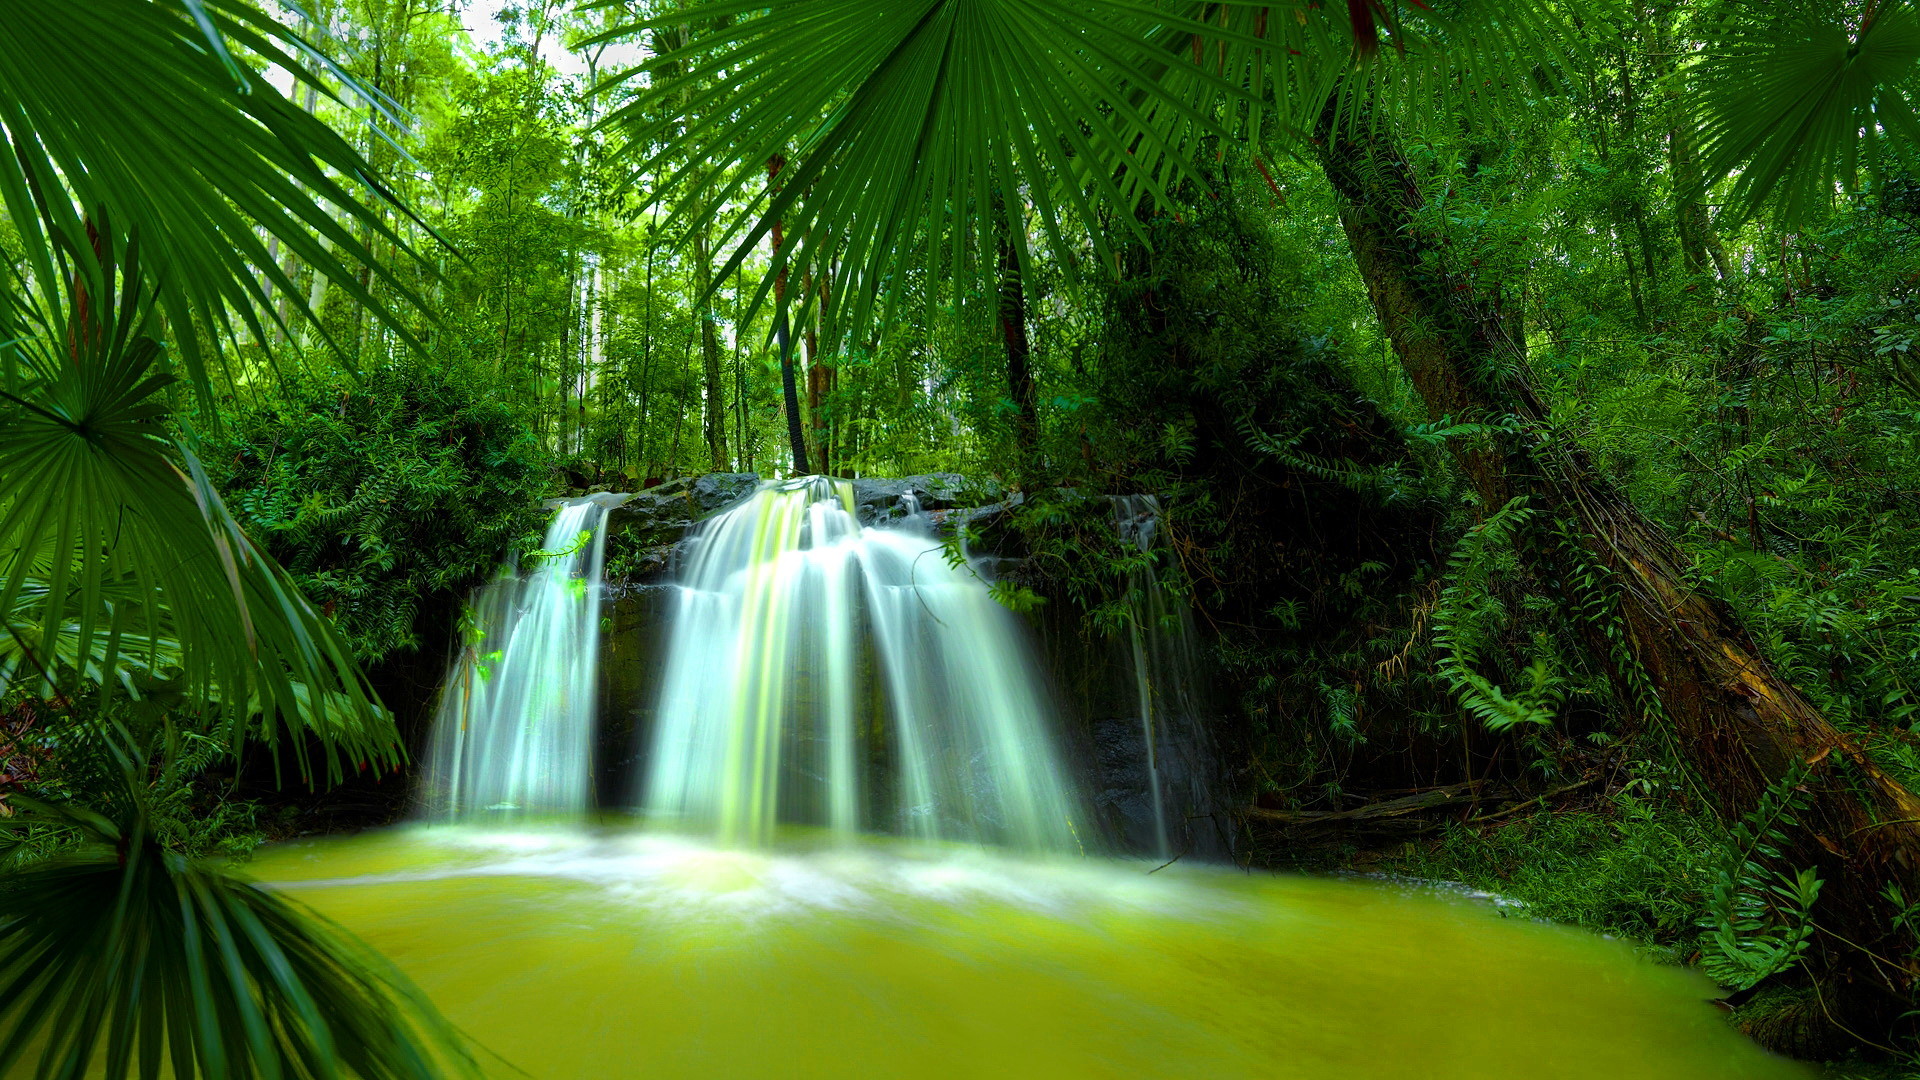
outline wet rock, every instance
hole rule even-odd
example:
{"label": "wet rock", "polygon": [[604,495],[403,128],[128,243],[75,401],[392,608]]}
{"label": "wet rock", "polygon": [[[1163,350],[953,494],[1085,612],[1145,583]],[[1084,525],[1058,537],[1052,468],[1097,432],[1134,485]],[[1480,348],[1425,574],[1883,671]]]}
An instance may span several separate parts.
{"label": "wet rock", "polygon": [[694,505],[684,494],[657,494],[658,488],[635,495],[623,505],[609,512],[606,527],[608,549],[641,549],[676,543],[697,518]]}
{"label": "wet rock", "polygon": [[724,510],[753,494],[760,484],[760,476],[752,473],[714,473],[695,477],[689,487],[687,496],[697,509],[701,518]]}
{"label": "wet rock", "polygon": [[864,478],[853,481],[856,512],[862,525],[871,526],[902,518],[913,512],[943,511],[979,507],[1000,501],[1006,493],[993,481],[976,481],[955,473],[933,473],[897,478]]}
{"label": "wet rock", "polygon": [[1019,535],[1013,526],[1013,511],[1024,503],[1024,495],[1014,492],[995,502],[932,511],[928,515],[937,534],[943,537],[962,535],[966,537],[968,555],[976,559],[1001,558],[1024,559]]}
{"label": "wet rock", "polygon": [[[1021,492],[1009,492],[993,481],[979,481],[954,473],[932,473],[898,478],[864,478],[852,481],[856,514],[863,525],[871,527],[900,522],[913,513],[922,513],[938,536],[968,535],[968,554],[993,568],[988,579],[1000,576],[1023,560],[1022,541],[1012,525],[1012,511],[1024,501]],[[763,481],[751,473],[720,473],[673,479],[638,492],[610,511],[607,521],[606,573],[609,581],[641,582],[664,576],[672,568],[675,550],[694,525],[749,498]]]}
{"label": "wet rock", "polygon": [[671,549],[694,523],[723,510],[751,495],[761,480],[755,473],[720,473],[672,480],[637,493],[610,512],[606,524],[610,577],[621,577],[665,570],[668,558],[660,549]]}

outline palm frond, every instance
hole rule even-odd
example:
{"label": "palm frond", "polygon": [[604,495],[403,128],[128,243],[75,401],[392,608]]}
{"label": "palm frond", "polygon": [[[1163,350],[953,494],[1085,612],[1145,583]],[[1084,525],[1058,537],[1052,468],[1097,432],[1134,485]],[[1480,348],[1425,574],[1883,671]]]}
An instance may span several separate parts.
{"label": "palm frond", "polygon": [[210,866],[193,864],[159,847],[148,829],[138,757],[122,751],[123,797],[99,809],[14,798],[23,812],[0,823],[8,831],[51,824],[79,834],[83,842],[67,854],[0,875],[0,1074],[37,1077],[243,1078],[417,1080],[479,1072],[461,1039],[418,990],[388,962],[333,924],[289,899]]}
{"label": "palm frond", "polygon": [[[1244,130],[1302,148],[1328,103],[1356,94],[1407,105],[1455,102],[1484,113],[1532,93],[1580,52],[1578,26],[1557,5],[1540,0],[1450,3],[1447,13],[1351,0],[1342,18],[1314,2],[1150,4],[1129,0],[930,0],[880,6],[855,0],[711,0],[601,35],[602,41],[669,26],[690,28],[685,43],[627,73],[652,79],[648,91],[608,118],[629,126],[637,174],[662,178],[649,201],[675,200],[668,228],[721,226],[733,254],[715,279],[723,280],[780,225],[797,241],[782,247],[752,304],[757,309],[787,266],[809,268],[848,301],[838,317],[841,332],[858,337],[922,270],[960,299],[992,296],[996,242],[1012,243],[1023,271],[1030,270],[1027,221],[1034,222],[1047,255],[1070,272],[1086,259],[1115,267],[1107,233],[1124,229],[1146,243],[1134,211],[1143,201],[1171,210],[1178,185],[1206,186],[1191,163],[1206,139]],[[765,162],[789,161],[772,184],[757,183]]]}
{"label": "palm frond", "polygon": [[[628,73],[654,78],[650,91],[608,119],[630,126],[638,174],[672,177],[649,196],[655,202],[680,194],[665,228],[720,226],[734,252],[714,280],[723,280],[780,224],[789,236],[753,302],[757,309],[787,267],[810,267],[849,303],[841,326],[855,329],[871,321],[877,299],[896,297],[912,264],[949,279],[960,295],[990,295],[1000,237],[1013,244],[1023,267],[1031,261],[1024,219],[1015,229],[995,220],[996,201],[1016,215],[1031,211],[1052,257],[1068,265],[1082,258],[1081,238],[1099,261],[1112,259],[1102,230],[1071,231],[1096,218],[1096,206],[1128,207],[1141,196],[1165,201],[1168,186],[1191,176],[1183,154],[1164,142],[1152,111],[1209,129],[1211,118],[1157,89],[1157,58],[1141,46],[1167,27],[1213,32],[1204,24],[1136,0],[938,0],[880,5],[855,0],[719,0],[608,33],[610,38],[682,23],[697,28],[687,44]],[[786,159],[775,184],[760,185],[768,161]],[[723,208],[737,201],[745,212],[720,220]]]}
{"label": "palm frond", "polygon": [[1814,0],[1785,4],[1731,0],[1706,19],[1704,56],[1694,72],[1705,182],[1733,177],[1730,193],[1738,214],[1750,214],[1772,199],[1789,222],[1830,201],[1839,189],[1856,187],[1863,171],[1882,171],[1890,158],[1910,160],[1911,148],[1920,137],[1920,117],[1913,108],[1920,91],[1920,12],[1910,0],[1882,0],[1864,5],[1836,0]]}
{"label": "palm frond", "polygon": [[71,695],[89,680],[106,696],[141,693],[139,676],[166,675],[187,695],[226,717],[235,746],[248,735],[278,746],[286,733],[302,775],[312,776],[304,734],[319,736],[329,777],[342,775],[341,757],[378,766],[398,762],[398,739],[389,716],[377,705],[339,635],[235,524],[189,448],[168,437],[164,352],[152,333],[151,299],[134,246],[120,250],[106,222],[95,231],[94,273],[83,276],[62,260],[64,280],[92,279],[115,292],[93,293],[76,284],[56,316],[18,307],[3,352],[12,378],[0,394],[0,601],[13,669],[30,671],[49,696]]}
{"label": "palm frond", "polygon": [[160,299],[186,371],[204,401],[210,393],[209,365],[194,329],[198,325],[218,336],[269,342],[278,298],[298,317],[312,319],[305,297],[269,252],[268,237],[375,315],[405,341],[413,338],[402,313],[361,283],[363,270],[384,282],[403,308],[419,308],[419,298],[370,252],[375,237],[405,257],[418,257],[386,219],[386,208],[400,209],[358,150],[237,57],[256,58],[338,102],[339,86],[377,114],[384,100],[326,60],[294,31],[266,16],[247,0],[20,0],[0,5],[0,124],[11,152],[0,156],[0,200],[24,243],[31,281],[47,307],[62,287],[51,252],[84,250],[89,243],[87,214],[103,214],[144,237],[144,271]]}
{"label": "palm frond", "polygon": [[1161,76],[1162,89],[1204,111],[1211,107],[1210,86],[1193,78],[1198,71],[1245,91],[1241,132],[1258,152],[1271,145],[1285,152],[1306,151],[1329,110],[1348,124],[1385,116],[1414,126],[1435,117],[1477,130],[1496,130],[1545,94],[1559,90],[1569,74],[1591,60],[1591,41],[1612,30],[1620,5],[1609,0],[1582,5],[1579,18],[1553,0],[1463,0],[1431,4],[1387,4],[1377,0],[1348,0],[1342,5],[1277,5],[1234,2],[1206,4],[1196,18],[1215,28],[1212,34],[1163,31],[1154,44],[1167,56],[1179,58]]}

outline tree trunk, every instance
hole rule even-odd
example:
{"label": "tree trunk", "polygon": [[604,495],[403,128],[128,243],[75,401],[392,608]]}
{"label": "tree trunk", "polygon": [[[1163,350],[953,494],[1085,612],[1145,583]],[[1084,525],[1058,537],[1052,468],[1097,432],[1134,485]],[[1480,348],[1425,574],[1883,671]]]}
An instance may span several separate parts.
{"label": "tree trunk", "polygon": [[1675,223],[1687,273],[1694,275],[1704,274],[1710,261],[1719,280],[1726,281],[1731,275],[1725,250],[1699,195],[1704,186],[1689,120],[1681,104],[1682,86],[1671,59],[1680,49],[1680,36],[1671,21],[1679,16],[1680,4],[1660,16],[1661,24],[1655,48],[1661,85],[1665,87],[1663,106],[1668,125],[1666,133],[1670,182],[1675,196]]}
{"label": "tree trunk", "polygon": [[696,288],[702,298],[698,316],[701,326],[703,369],[705,388],[704,429],[712,468],[721,473],[731,468],[728,450],[726,397],[711,294],[712,276],[710,243],[706,226],[696,228],[693,240],[693,256],[696,266]]}
{"label": "tree trunk", "polygon": [[827,413],[828,401],[833,389],[834,369],[820,358],[818,330],[826,318],[829,300],[829,285],[822,277],[815,293],[810,280],[808,291],[819,299],[815,317],[808,325],[805,337],[807,368],[808,412],[812,425],[819,475],[832,476],[832,439]]}
{"label": "tree trunk", "polygon": [[736,267],[733,310],[734,329],[731,360],[734,382],[734,414],[736,445],[742,472],[756,472],[754,441],[748,432],[747,415],[749,391],[746,366],[740,354],[741,343],[748,331],[742,319],[742,271]]}
{"label": "tree trunk", "polygon": [[1000,287],[998,297],[998,315],[1005,354],[1006,374],[1009,396],[1014,408],[1013,424],[1021,477],[1024,481],[1037,463],[1036,389],[1030,365],[1030,346],[1026,325],[1026,299],[1022,272],[1011,230],[1021,226],[1011,205],[1003,205],[999,251]]}
{"label": "tree trunk", "polygon": [[658,243],[656,234],[657,212],[647,231],[648,252],[645,283],[646,299],[643,328],[642,358],[640,371],[638,413],[636,421],[635,457],[643,482],[652,476],[651,460],[647,457],[655,331],[654,311],[656,281],[654,271]]}
{"label": "tree trunk", "polygon": [[[792,456],[792,470],[795,475],[804,475],[808,471],[809,461],[798,396],[788,315],[785,304],[786,272],[783,266],[777,275],[774,287],[775,311],[775,333],[783,384],[783,402],[785,409]],[[778,174],[784,163],[784,157],[776,155],[767,162],[769,185],[776,184]],[[783,242],[783,224],[775,221],[772,231],[772,246],[776,261]]]}
{"label": "tree trunk", "polygon": [[[1593,468],[1583,450],[1547,434],[1546,410],[1529,382],[1522,343],[1505,334],[1493,303],[1444,271],[1444,252],[1433,251],[1416,224],[1423,200],[1411,169],[1383,120],[1338,121],[1329,114],[1316,132],[1324,169],[1337,194],[1342,222],[1375,310],[1407,375],[1435,417],[1490,421],[1513,417],[1522,433],[1497,446],[1462,451],[1461,463],[1486,508],[1496,508],[1520,494],[1567,525],[1575,547],[1535,556],[1597,565],[1611,574],[1619,616],[1612,656],[1617,685],[1658,693],[1648,710],[1695,772],[1704,793],[1724,820],[1740,817],[1796,763],[1808,763],[1810,804],[1783,859],[1788,868],[1817,867],[1826,884],[1813,914],[1819,931],[1808,959],[1830,1016],[1865,1036],[1877,1036],[1895,1018],[1914,981],[1913,933],[1894,927],[1895,909],[1881,893],[1892,882],[1920,898],[1920,801],[1873,763],[1855,740],[1829,723],[1793,686],[1773,673],[1730,608],[1690,584],[1687,559],[1665,532]],[[1548,580],[1565,580],[1569,565],[1546,567]]]}

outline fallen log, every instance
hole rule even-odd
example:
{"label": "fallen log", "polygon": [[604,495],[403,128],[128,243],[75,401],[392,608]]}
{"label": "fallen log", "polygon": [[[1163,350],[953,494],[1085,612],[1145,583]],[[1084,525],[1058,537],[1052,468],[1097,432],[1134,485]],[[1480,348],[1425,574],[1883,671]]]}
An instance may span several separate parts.
{"label": "fallen log", "polygon": [[1339,811],[1279,810],[1256,806],[1246,807],[1242,812],[1244,816],[1293,825],[1315,825],[1342,822],[1362,822],[1401,817],[1432,809],[1478,801],[1488,782],[1483,779],[1428,789],[1400,797]]}

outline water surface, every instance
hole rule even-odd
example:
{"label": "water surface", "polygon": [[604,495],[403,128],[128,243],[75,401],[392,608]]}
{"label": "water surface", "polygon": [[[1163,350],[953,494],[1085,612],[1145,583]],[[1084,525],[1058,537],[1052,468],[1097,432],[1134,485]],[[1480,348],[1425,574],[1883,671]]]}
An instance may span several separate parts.
{"label": "water surface", "polygon": [[1423,889],[1176,865],[1151,875],[1152,863],[1018,858],[970,849],[931,850],[890,841],[808,850],[804,836],[772,851],[727,850],[659,834],[531,828],[508,832],[441,825],[274,846],[261,852],[252,870],[342,923],[399,963],[484,1050],[492,1075],[541,1077],[1010,1077],[1517,1078],[1790,1078],[1812,1073],[1765,1054],[1725,1026],[1703,977],[1638,959],[1624,943],[1503,915],[1488,903]]}

